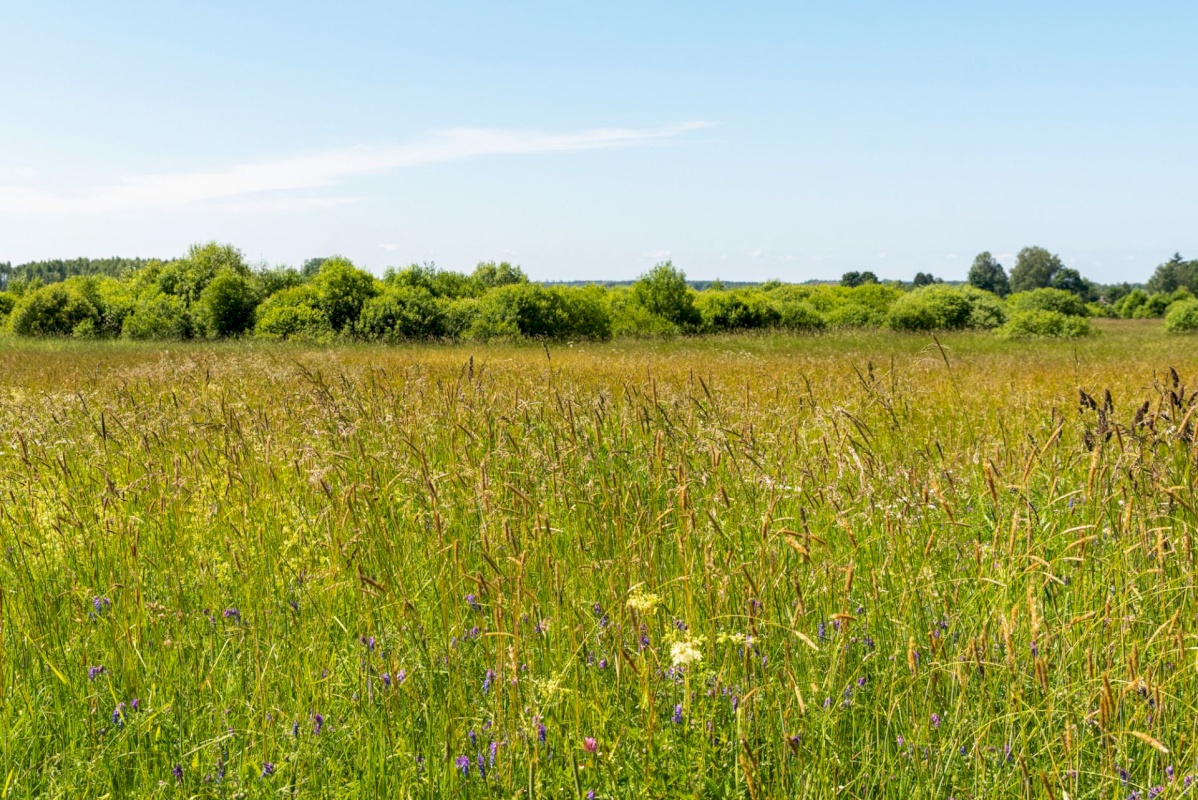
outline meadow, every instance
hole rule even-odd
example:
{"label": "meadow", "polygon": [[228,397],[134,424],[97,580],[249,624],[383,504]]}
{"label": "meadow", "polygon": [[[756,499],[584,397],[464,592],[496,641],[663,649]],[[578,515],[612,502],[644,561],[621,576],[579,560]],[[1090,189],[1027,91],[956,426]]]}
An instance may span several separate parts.
{"label": "meadow", "polygon": [[1198,794],[1198,597],[1196,593],[1198,347],[1152,320],[1096,320],[1097,337],[1012,342],[983,333],[906,334],[877,330],[580,343],[313,346],[293,343],[0,340],[0,797],[563,797],[1174,798]]}

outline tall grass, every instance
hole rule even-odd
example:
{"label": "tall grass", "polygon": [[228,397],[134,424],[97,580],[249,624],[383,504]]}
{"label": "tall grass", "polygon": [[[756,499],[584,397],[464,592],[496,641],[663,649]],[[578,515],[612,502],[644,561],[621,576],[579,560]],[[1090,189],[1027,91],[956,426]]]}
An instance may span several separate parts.
{"label": "tall grass", "polygon": [[1079,342],[1002,343],[975,333],[930,338],[878,333],[569,346],[311,349],[256,345],[5,344],[0,356],[0,756],[3,796],[602,797],[1064,797],[1189,796],[1198,758],[1195,438],[1198,355],[1162,334],[1158,323],[1106,323],[1103,337]]}

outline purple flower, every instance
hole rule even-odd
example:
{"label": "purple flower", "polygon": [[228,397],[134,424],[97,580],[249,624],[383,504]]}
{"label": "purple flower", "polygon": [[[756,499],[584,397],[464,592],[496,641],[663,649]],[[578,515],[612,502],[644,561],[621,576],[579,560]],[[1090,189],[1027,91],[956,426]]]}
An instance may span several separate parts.
{"label": "purple flower", "polygon": [[858,678],[857,683],[858,687],[865,687],[867,680],[865,676],[863,676]]}
{"label": "purple flower", "polygon": [[374,652],[376,645],[376,640],[374,636],[367,637],[363,635],[359,637],[359,642],[366,646],[369,652]]}
{"label": "purple flower", "polygon": [[138,711],[140,707],[140,702],[139,698],[134,698],[131,702],[131,709],[134,711]]}
{"label": "purple flower", "polygon": [[389,673],[384,672],[381,676],[381,679],[384,684],[384,686],[390,688],[392,681],[391,677]]}
{"label": "purple flower", "polygon": [[936,729],[940,728],[941,720],[940,716],[936,713],[932,713],[931,718],[931,722],[934,728]]}
{"label": "purple flower", "polygon": [[1173,782],[1175,779],[1175,773],[1173,765],[1169,764],[1165,770],[1168,782]]}
{"label": "purple flower", "polygon": [[103,666],[93,666],[88,669],[88,675],[89,681],[95,681],[97,677],[106,672],[106,668]]}
{"label": "purple flower", "polygon": [[733,712],[735,713],[739,706],[739,696],[733,695],[731,702]]}
{"label": "purple flower", "polygon": [[126,706],[125,702],[120,702],[114,709],[112,716],[112,723],[118,725],[118,727],[123,727],[124,723],[124,710]]}
{"label": "purple flower", "polygon": [[473,747],[477,747],[477,737],[475,731],[469,729],[467,736],[470,742]]}
{"label": "purple flower", "polygon": [[175,764],[171,771],[172,776],[173,775],[177,782],[181,782],[183,778],[183,767],[179,764]]}
{"label": "purple flower", "polygon": [[271,776],[275,773],[275,765],[270,762],[264,762],[262,769],[261,778],[265,778]]}
{"label": "purple flower", "polygon": [[595,794],[594,790],[589,790],[586,796],[586,800],[595,800]]}
{"label": "purple flower", "polygon": [[318,736],[321,732],[323,727],[324,719],[320,713],[313,714],[314,730],[314,734]]}
{"label": "purple flower", "polygon": [[675,724],[682,724],[683,720],[683,708],[681,704],[676,704],[674,712],[673,720]]}
{"label": "purple flower", "polygon": [[905,744],[905,738],[901,735],[897,735],[897,743],[898,747],[902,748]]}
{"label": "purple flower", "polygon": [[593,613],[598,617],[602,617],[604,612],[600,603],[596,602],[593,606]]}
{"label": "purple flower", "polygon": [[96,614],[100,614],[107,610],[111,606],[111,602],[110,598],[97,596],[93,598],[93,607]]}
{"label": "purple flower", "polygon": [[595,753],[597,749],[597,740],[593,737],[585,737],[583,741],[583,748],[588,753]]}
{"label": "purple flower", "polygon": [[489,766],[493,767],[496,760],[499,743],[495,741],[491,741],[489,745]]}
{"label": "purple flower", "polygon": [[456,766],[462,773],[463,777],[469,777],[470,769],[470,761],[469,757],[465,755],[458,756],[455,761]]}
{"label": "purple flower", "polygon": [[223,616],[228,620],[232,620],[235,624],[241,622],[241,612],[236,608],[230,608],[223,611]]}
{"label": "purple flower", "polygon": [[478,769],[480,776],[485,779],[486,775],[486,767],[483,754],[479,753],[476,758]]}
{"label": "purple flower", "polygon": [[599,661],[599,669],[607,669],[607,659],[602,657]]}
{"label": "purple flower", "polygon": [[299,731],[299,721],[294,721],[291,732],[293,737],[298,737]]}
{"label": "purple flower", "polygon": [[820,621],[818,628],[818,639],[822,641],[826,639],[826,626],[825,622]]}
{"label": "purple flower", "polygon": [[475,612],[479,611],[481,608],[476,599],[475,595],[471,594],[467,594],[465,598],[466,601],[471,610]]}
{"label": "purple flower", "polygon": [[404,683],[407,677],[406,670],[400,669],[396,674],[395,678],[397,685]]}
{"label": "purple flower", "polygon": [[488,669],[485,674],[482,690],[484,695],[488,694],[491,688],[494,678],[494,670]]}
{"label": "purple flower", "polygon": [[537,726],[537,733],[539,742],[543,744],[546,742],[547,736],[547,732],[546,728],[543,723],[538,721]]}

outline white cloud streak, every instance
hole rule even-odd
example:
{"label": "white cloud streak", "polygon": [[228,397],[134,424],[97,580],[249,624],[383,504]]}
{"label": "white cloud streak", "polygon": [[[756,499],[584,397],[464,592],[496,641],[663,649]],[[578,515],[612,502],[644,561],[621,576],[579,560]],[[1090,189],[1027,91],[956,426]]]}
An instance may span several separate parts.
{"label": "white cloud streak", "polygon": [[[231,211],[271,211],[329,207],[355,201],[354,197],[288,196],[296,193],[324,189],[353,178],[421,166],[482,157],[608,149],[643,145],[675,138],[691,130],[709,127],[710,123],[690,122],[662,128],[644,129],[601,129],[561,134],[495,129],[456,129],[439,132],[420,141],[387,147],[362,147],[240,164],[216,171],[133,175],[107,185],[80,191],[62,192],[25,186],[0,184],[0,212],[57,214],[170,210],[211,203]],[[260,197],[269,193],[285,196]]]}

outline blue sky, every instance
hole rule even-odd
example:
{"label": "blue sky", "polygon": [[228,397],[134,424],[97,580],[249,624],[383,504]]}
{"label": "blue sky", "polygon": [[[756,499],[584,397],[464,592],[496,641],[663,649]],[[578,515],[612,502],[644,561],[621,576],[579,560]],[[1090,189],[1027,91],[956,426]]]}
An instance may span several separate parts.
{"label": "blue sky", "polygon": [[694,278],[806,280],[860,268],[907,280],[918,270],[961,279],[976,252],[990,249],[1009,268],[1019,247],[1038,243],[1095,280],[1142,280],[1175,251],[1198,258],[1198,4],[1190,2],[760,3],[565,2],[420,3],[20,3],[0,2],[0,260],[117,255],[172,256],[198,240],[232,241],[254,261],[295,264],[310,256],[341,253],[372,270],[426,260],[457,270],[491,259],[519,262],[534,279],[625,279],[668,257]]}

